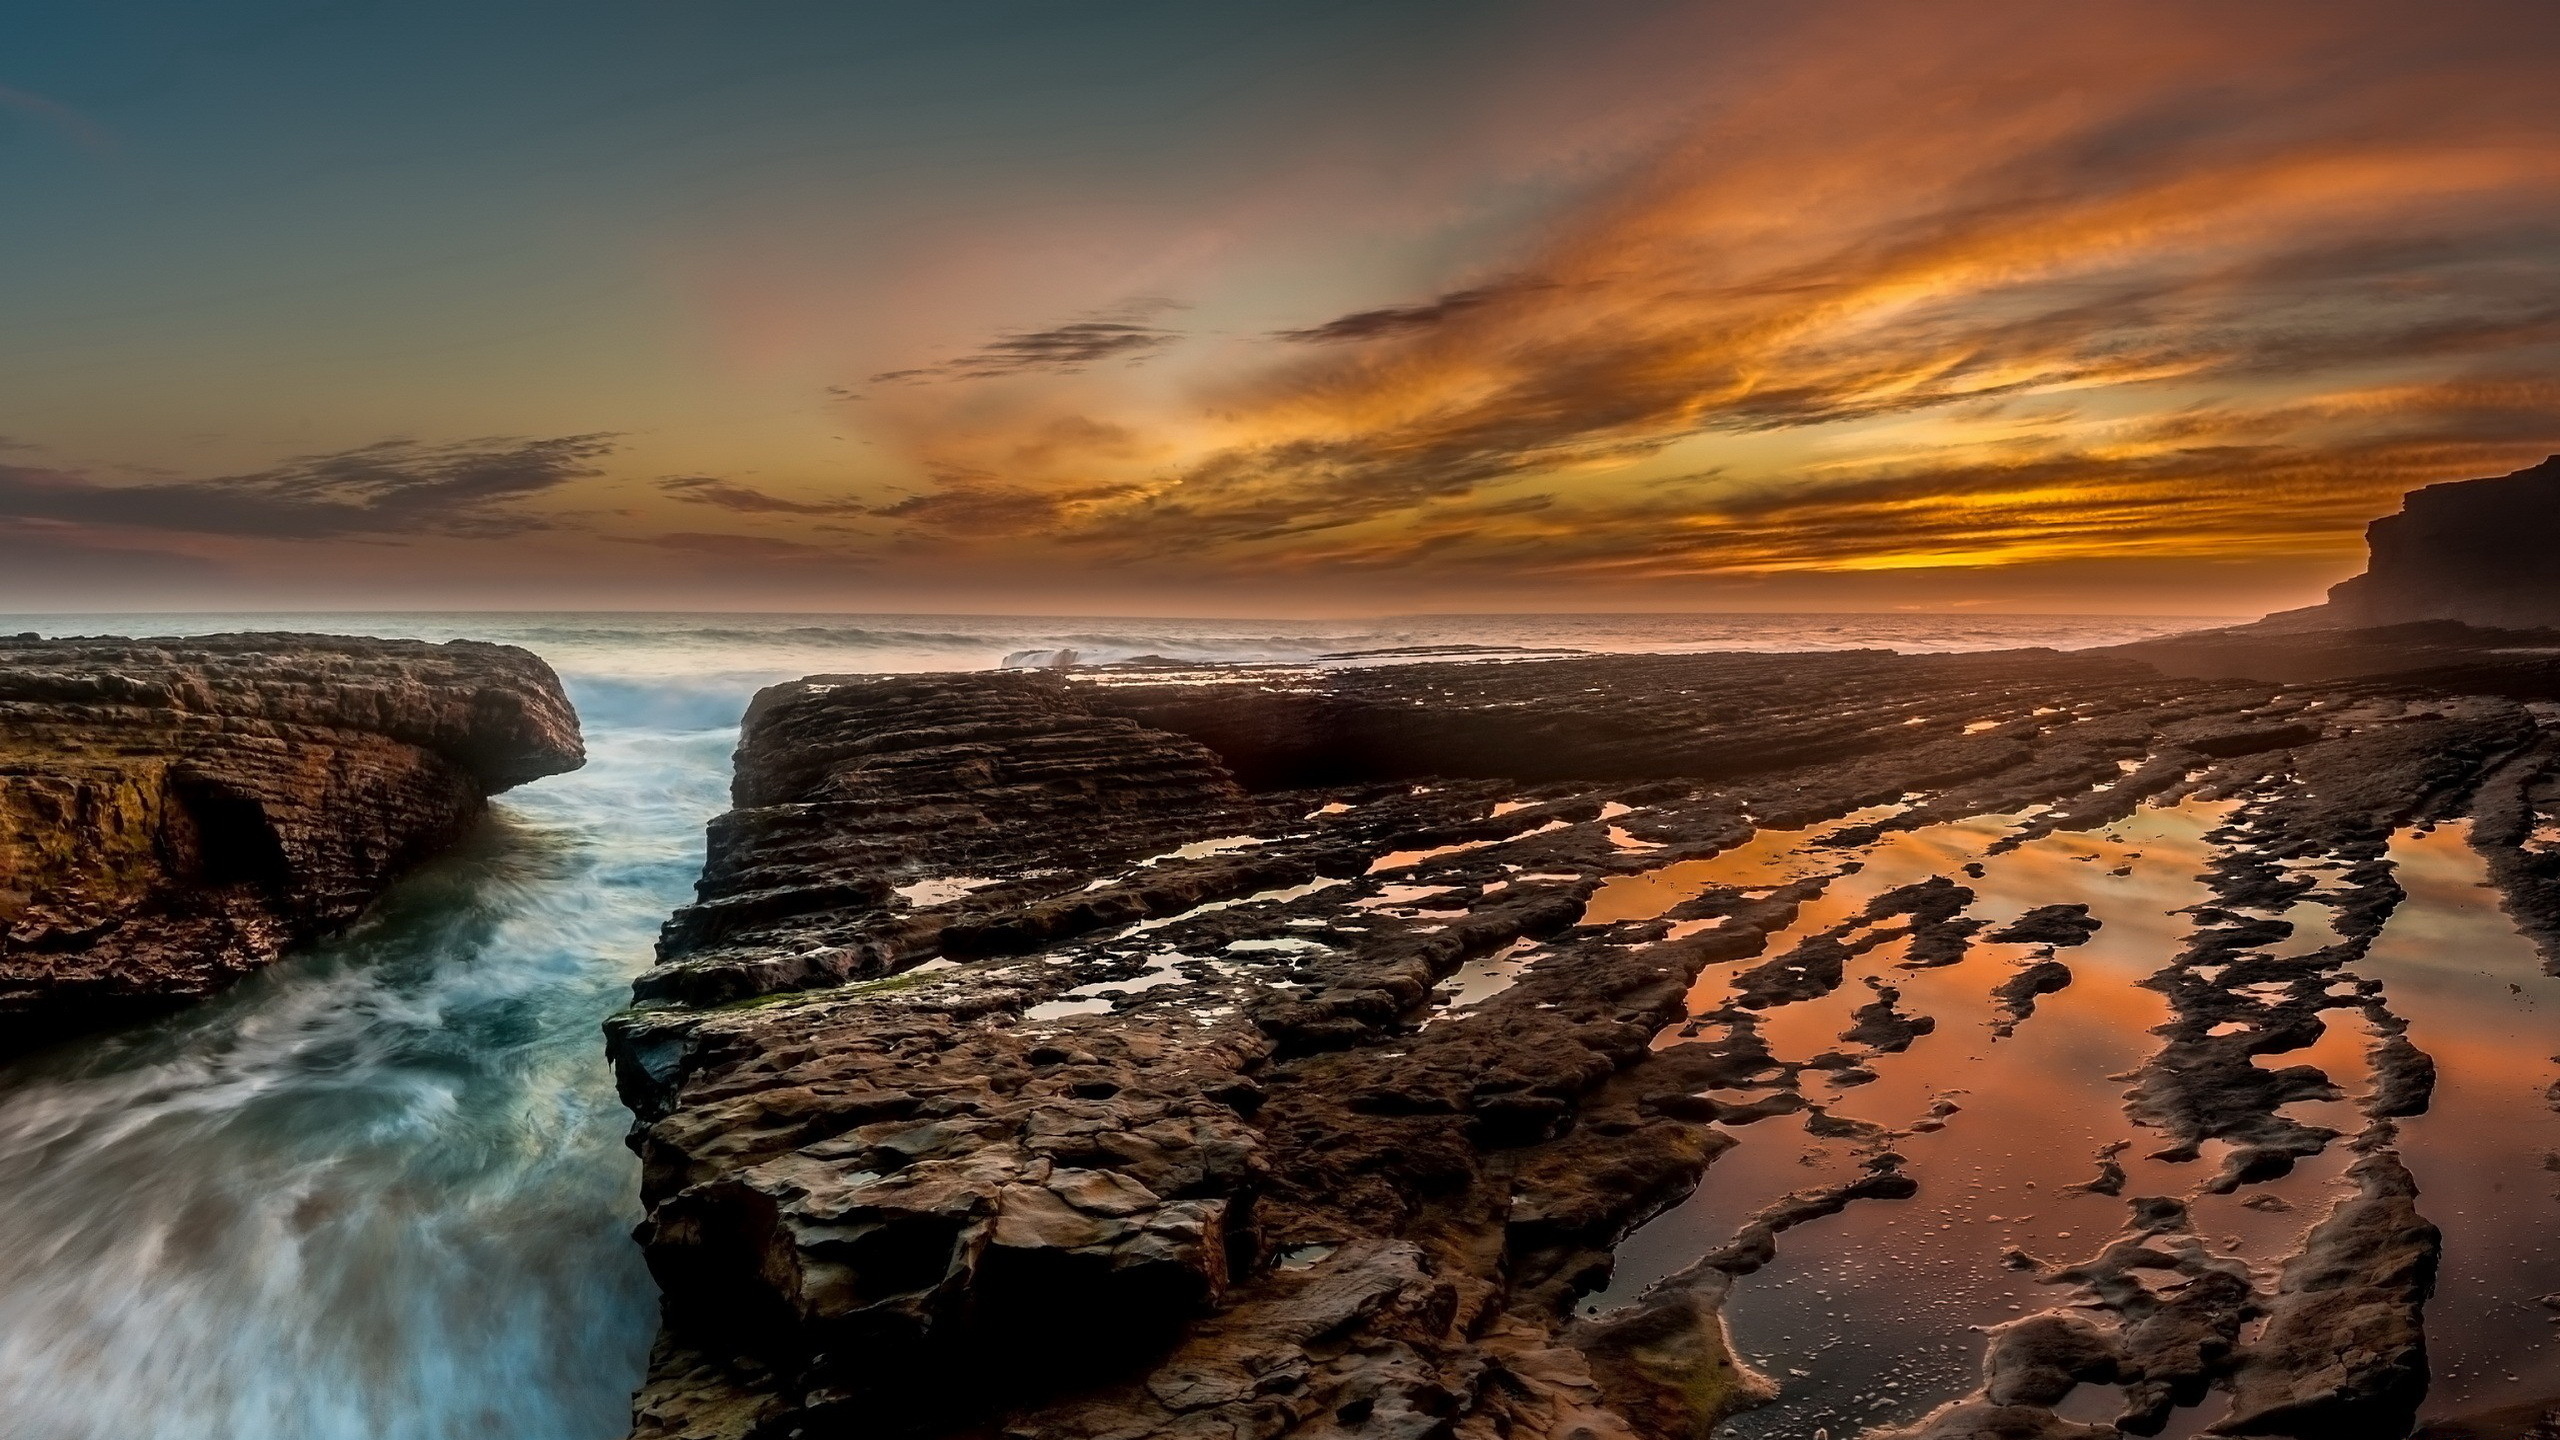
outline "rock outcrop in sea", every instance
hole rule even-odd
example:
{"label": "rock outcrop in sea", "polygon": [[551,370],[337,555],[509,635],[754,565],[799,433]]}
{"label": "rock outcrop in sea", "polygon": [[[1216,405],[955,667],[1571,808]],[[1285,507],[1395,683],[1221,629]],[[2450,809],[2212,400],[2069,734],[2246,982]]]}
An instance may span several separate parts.
{"label": "rock outcrop in sea", "polygon": [[[1980,1343],[1978,1386],[1892,1432],[1907,1437],[2148,1435],[2215,1393],[2227,1432],[2319,1439],[2406,1435],[2428,1382],[2424,1320],[2441,1244],[2399,1154],[2398,1124],[2426,1110],[2436,1071],[2361,963],[2402,896],[2387,859],[2396,834],[2460,820],[2529,931],[2559,939],[2560,735],[2509,695],[2169,676],[2128,658],[2026,651],[1963,656],[1721,654],[1317,671],[1267,668],[811,677],[756,698],[700,887],[608,1035],[643,1164],[643,1247],[664,1294],[664,1325],[633,1430],[643,1440],[760,1440],[815,1435],[1071,1437],[1696,1437],[1821,1375],[1762,1373],[1727,1335],[1729,1301],[1779,1255],[1859,1207],[1956,1204],[1910,1161],[1987,1100],[1914,1067],[2020,1054],[2089,975],[2080,953],[2160,907],[2092,911],[2086,879],[2136,874],[2145,815],[2200,816],[2201,857],[2161,882],[2195,890],[2136,992],[2158,1021],[2090,1124],[2124,1127],[2087,1183],[2026,1188],[2115,1221],[1984,1265],[1984,1282],[2031,1287]],[[1634,1286],[1614,1282],[1631,1235],[1685,1207],[1748,1126],[1802,1131],[1801,1179],[1718,1195],[1735,1219]],[[2375,1037],[2360,1073],[2285,1061],[2350,1021]],[[2233,1226],[2306,1205],[2294,1248],[2253,1260]],[[2278,1193],[2297,1169],[2336,1176],[2343,1193]],[[2026,903],[1992,898],[2014,876],[2060,876]],[[2128,1171],[2183,1176],[2181,1194],[2128,1189]],[[1853,1406],[1891,1414],[1892,1385]]]}
{"label": "rock outcrop in sea", "polygon": [[481,811],[486,795],[583,763],[577,720],[551,669],[523,649],[462,641],[443,644],[291,634],[241,634],[178,639],[0,639],[0,1048],[12,1048],[202,997],[351,919],[403,870],[454,841]]}

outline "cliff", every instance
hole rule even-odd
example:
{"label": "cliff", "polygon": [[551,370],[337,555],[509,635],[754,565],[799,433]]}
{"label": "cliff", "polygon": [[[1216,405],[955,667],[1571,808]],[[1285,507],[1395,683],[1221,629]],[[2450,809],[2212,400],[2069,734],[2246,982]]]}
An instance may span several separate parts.
{"label": "cliff", "polygon": [[2269,617],[2270,622],[2338,628],[2384,626],[2447,619],[2481,627],[2513,629],[2560,628],[2560,455],[2506,476],[2435,485],[2410,493],[2398,513],[2373,521],[2368,530],[2370,557],[2367,571],[2332,588],[2326,605]]}
{"label": "cliff", "polygon": [[2560,615],[2560,456],[2508,476],[2436,485],[2408,494],[2400,511],[2370,524],[2368,570],[2334,587],[2323,605],[2273,614],[2251,624],[2142,641],[2088,653],[2141,662],[2173,675],[2305,683],[2366,679],[2446,693],[2503,695],[2514,699],[2560,700]]}
{"label": "cliff", "polygon": [[583,763],[576,718],[550,669],[528,651],[473,642],[427,643],[288,634],[245,634],[183,639],[0,639],[0,1050],[202,997],[353,918],[395,875],[458,837],[493,792]]}
{"label": "cliff", "polygon": [[[1796,1225],[1916,1192],[1901,1149],[1946,1126],[1952,1099],[1900,1131],[1830,1111],[1931,1031],[1888,981],[1843,982],[1868,953],[1903,956],[1898,973],[1962,963],[1980,938],[2022,966],[1999,992],[2006,1035],[2073,972],[2056,954],[2098,928],[2084,904],[1968,916],[1980,863],[1892,889],[1782,940],[1878,837],[1993,814],[2014,827],[1994,849],[2119,825],[2154,799],[2259,797],[2211,878],[2221,905],[2282,910],[2311,882],[2255,856],[2335,851],[2369,863],[2383,837],[2541,743],[2521,706],[2276,694],[2271,686],[2172,680],[2125,662],[2030,652],[1994,656],[1714,655],[1231,675],[1212,685],[1032,674],[812,678],[759,695],[743,732],[733,810],[714,824],[700,901],[668,923],[657,968],[607,1029],[643,1166],[642,1246],[665,1295],[664,1328],[634,1421],[641,1440],[764,1440],[793,1435],[1079,1437],[1696,1436],[1773,1391],[1725,1338],[1722,1300]],[[2255,1303],[2245,1268],[2203,1252],[2174,1201],[2139,1200],[2147,1240],[2106,1251],[2083,1292],[1988,1355],[1984,1395],[1943,1416],[1942,1436],[1995,1409],[2022,1434],[2089,1433],[2051,1413],[2072,1386],[2035,1347],[2069,1341],[2081,1372],[2143,1374],[2146,1424],[2236,1375],[2287,1401],[2367,1397],[2378,1436],[2406,1428],[2405,1340],[2326,1371],[2303,1363],[2346,1322],[2309,1307],[2265,1354],[2238,1343]],[[2279,1113],[2317,1081],[2253,1063],[2318,1031],[2336,956],[2227,962],[2242,934],[2199,928],[2201,976],[2171,996],[2170,1045],[2133,1077],[2143,1116],[2190,1163],[2214,1145],[2222,1193],[2288,1169],[2338,1135]],[[1688,1197],[1739,1125],[1792,1114],[1829,1157],[1682,1268],[1600,1315],[1577,1313],[1627,1235]],[[1833,1049],[1790,1060],[1760,1013],[1829,996],[1855,1016]],[[1831,824],[1806,866],[1764,878],[1717,860],[1767,833]],[[2181,1272],[2184,1348],[2166,1345],[2118,1253]],[[2338,1275],[2386,1274],[2400,1255],[2349,1226],[2320,1260]],[[2374,1313],[2405,1321],[2419,1300],[2376,1280]],[[1694,1005],[1709,973],[1731,977],[1738,1000]],[[2340,904],[2386,905],[2363,870]]]}

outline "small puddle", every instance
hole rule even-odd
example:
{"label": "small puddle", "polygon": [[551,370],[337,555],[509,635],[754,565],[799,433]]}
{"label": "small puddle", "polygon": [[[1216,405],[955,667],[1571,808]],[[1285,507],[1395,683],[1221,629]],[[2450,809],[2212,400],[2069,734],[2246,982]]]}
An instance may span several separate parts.
{"label": "small puddle", "polygon": [[1803,830],[1760,829],[1743,843],[1703,859],[1675,862],[1656,869],[1608,878],[1590,897],[1581,924],[1588,926],[1657,918],[1714,888],[1768,889],[1834,870],[1853,857],[1851,851],[1822,849],[1821,838],[1897,815],[1905,807],[1894,805],[1864,809],[1819,827]]}
{"label": "small puddle", "polygon": [[1438,1008],[1424,1026],[1460,1017],[1459,1013],[1510,988],[1532,964],[1543,956],[1544,946],[1536,940],[1522,938],[1494,952],[1467,961],[1435,988],[1440,1000]]}
{"label": "small puddle", "polygon": [[914,909],[926,909],[947,905],[975,891],[1001,883],[993,878],[955,876],[921,880],[894,887],[892,891]]}

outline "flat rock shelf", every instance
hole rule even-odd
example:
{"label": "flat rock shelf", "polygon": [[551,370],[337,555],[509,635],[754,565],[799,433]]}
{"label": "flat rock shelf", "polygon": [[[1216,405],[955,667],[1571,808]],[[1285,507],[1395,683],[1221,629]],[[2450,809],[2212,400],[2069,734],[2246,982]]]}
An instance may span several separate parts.
{"label": "flat rock shelf", "polygon": [[774,1440],[780,1436],[1247,1437],[2062,1437],[2212,1433],[2301,1437],[2527,1434],[2560,1391],[2543,1310],[2554,1066],[2531,1013],[2560,921],[2560,743],[2539,671],[2480,648],[2450,682],[2175,678],[2129,654],[1734,654],[1463,664],[808,678],[756,698],[699,889],[607,1034],[643,1166],[643,1242],[665,1318],[633,1433],[648,1440]]}

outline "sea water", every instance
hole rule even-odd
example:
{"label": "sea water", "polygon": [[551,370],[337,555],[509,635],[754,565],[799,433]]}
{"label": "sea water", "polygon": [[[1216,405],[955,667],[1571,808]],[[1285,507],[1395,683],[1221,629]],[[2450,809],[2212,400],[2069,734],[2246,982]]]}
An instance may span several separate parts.
{"label": "sea water", "polygon": [[24,1058],[0,1072],[0,1432],[14,1440],[608,1440],[623,1433],[655,1319],[654,1294],[631,1241],[637,1178],[597,1031],[645,963],[659,922],[691,895],[705,821],[723,807],[737,719],[756,687],[798,675],[956,669],[1136,657],[1361,665],[1418,649],[1451,656],[1725,649],[1969,649],[2114,643],[2215,622],[2195,619],[1904,615],[1415,617],[1374,623],[1103,620],[1007,617],[556,614],[0,615],[0,633],[163,635],[254,629],[511,642],[537,651],[561,672],[588,735],[588,766],[505,793],[467,844],[402,881],[353,928],[182,1014]]}

